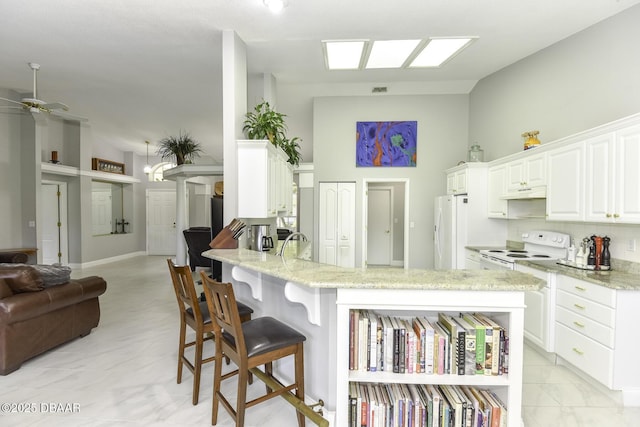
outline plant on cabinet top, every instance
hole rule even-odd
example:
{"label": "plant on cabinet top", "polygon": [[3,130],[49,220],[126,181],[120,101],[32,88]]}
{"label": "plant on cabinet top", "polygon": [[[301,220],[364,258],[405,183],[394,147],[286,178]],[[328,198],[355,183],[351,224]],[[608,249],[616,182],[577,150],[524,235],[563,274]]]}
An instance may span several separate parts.
{"label": "plant on cabinet top", "polygon": [[175,156],[176,164],[179,165],[186,163],[192,163],[195,157],[199,157],[201,151],[200,144],[192,138],[188,132],[180,131],[178,136],[168,136],[160,140],[157,153],[163,159],[169,159]]}

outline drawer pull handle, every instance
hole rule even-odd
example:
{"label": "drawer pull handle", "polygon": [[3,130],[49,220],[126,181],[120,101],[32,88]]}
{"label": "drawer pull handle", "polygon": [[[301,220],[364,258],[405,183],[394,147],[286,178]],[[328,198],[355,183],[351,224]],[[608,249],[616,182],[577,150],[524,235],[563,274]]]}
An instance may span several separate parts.
{"label": "drawer pull handle", "polygon": [[584,310],[585,308],[585,306],[578,304],[574,304],[574,308],[575,307],[579,309]]}
{"label": "drawer pull handle", "polygon": [[579,286],[575,286],[575,289],[579,291],[586,291],[586,288]]}
{"label": "drawer pull handle", "polygon": [[586,327],[585,326],[585,325],[579,322],[575,321],[573,322],[575,326],[582,328]]}
{"label": "drawer pull handle", "polygon": [[572,348],[573,351],[579,355],[583,355],[584,353],[584,352],[574,347],[575,348]]}

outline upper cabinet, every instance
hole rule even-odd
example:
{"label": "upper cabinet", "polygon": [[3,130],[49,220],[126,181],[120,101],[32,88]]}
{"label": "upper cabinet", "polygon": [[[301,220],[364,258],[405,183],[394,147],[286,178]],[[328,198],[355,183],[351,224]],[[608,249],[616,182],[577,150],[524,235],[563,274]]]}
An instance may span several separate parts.
{"label": "upper cabinet", "polygon": [[238,149],[238,216],[244,218],[267,218],[290,214],[292,203],[293,179],[292,167],[287,161],[287,155],[280,149],[275,147],[269,141],[255,140],[237,141]]}
{"label": "upper cabinet", "polygon": [[584,193],[585,189],[584,170],[584,142],[578,142],[549,151],[547,158],[548,179],[546,209],[547,220],[566,221],[584,221]]}
{"label": "upper cabinet", "polygon": [[506,184],[508,193],[516,193],[529,192],[538,187],[546,186],[546,153],[540,153],[526,156],[510,162],[506,164]]}
{"label": "upper cabinet", "polygon": [[640,223],[640,175],[638,168],[640,161],[640,126],[634,126],[615,132],[611,132],[601,136],[592,138],[586,141],[586,167],[585,216],[585,221],[594,222]]}
{"label": "upper cabinet", "polygon": [[447,194],[463,194],[467,193],[467,168],[461,165],[461,167],[457,167],[452,171],[447,173]]}
{"label": "upper cabinet", "polygon": [[488,199],[487,203],[488,211],[488,217],[493,218],[501,218],[506,219],[508,216],[508,203],[504,196],[506,192],[506,165],[503,164],[489,168],[488,175]]}

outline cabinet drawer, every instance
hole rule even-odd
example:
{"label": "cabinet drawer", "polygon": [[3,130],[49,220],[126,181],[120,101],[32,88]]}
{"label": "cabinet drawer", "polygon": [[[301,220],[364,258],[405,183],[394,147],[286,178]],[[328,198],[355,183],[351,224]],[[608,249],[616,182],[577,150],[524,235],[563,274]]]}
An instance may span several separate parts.
{"label": "cabinet drawer", "polygon": [[556,298],[558,306],[563,307],[573,312],[609,327],[614,327],[615,310],[611,308],[582,297],[560,290],[558,290]]}
{"label": "cabinet drawer", "polygon": [[615,299],[616,295],[615,290],[602,286],[565,276],[560,276],[558,282],[558,289],[561,289],[565,291],[611,307],[615,308]]}
{"label": "cabinet drawer", "polygon": [[556,353],[574,366],[608,387],[612,388],[613,354],[614,351],[572,330],[561,324],[556,323]]}
{"label": "cabinet drawer", "polygon": [[587,337],[588,337],[610,348],[614,348],[614,330],[597,322],[568,310],[562,307],[557,307],[556,314],[556,321]]}

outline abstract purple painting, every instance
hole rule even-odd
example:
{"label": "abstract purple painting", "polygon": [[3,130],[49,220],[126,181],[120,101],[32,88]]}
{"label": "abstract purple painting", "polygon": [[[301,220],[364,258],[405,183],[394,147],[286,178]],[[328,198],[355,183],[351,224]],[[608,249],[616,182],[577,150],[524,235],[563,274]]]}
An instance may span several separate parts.
{"label": "abstract purple painting", "polygon": [[417,121],[387,121],[383,122],[356,122],[356,166],[361,167],[415,167],[417,152]]}

